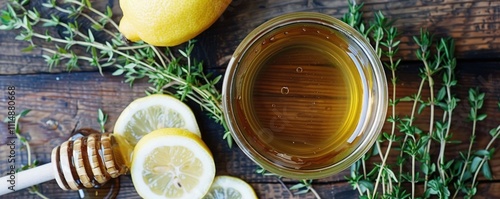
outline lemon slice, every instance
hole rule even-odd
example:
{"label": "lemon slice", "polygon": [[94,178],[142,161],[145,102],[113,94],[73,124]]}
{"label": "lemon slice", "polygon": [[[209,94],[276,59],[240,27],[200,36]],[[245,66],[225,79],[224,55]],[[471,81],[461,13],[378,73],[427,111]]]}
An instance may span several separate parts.
{"label": "lemon slice", "polygon": [[258,199],[252,187],[244,181],[238,178],[230,176],[216,176],[214,181],[210,188],[209,192],[205,195],[203,199]]}
{"label": "lemon slice", "polygon": [[200,138],[192,133],[182,129],[174,128],[164,128],[152,132],[146,135],[139,141],[134,150],[131,169],[131,175],[135,189],[142,198],[162,198],[191,199],[202,198],[208,191],[215,177],[215,164],[212,156],[208,148]]}
{"label": "lemon slice", "polygon": [[134,100],[122,111],[115,124],[114,133],[122,136],[133,146],[146,134],[160,128],[180,128],[185,129],[201,137],[200,131],[194,114],[188,106],[179,100],[171,96],[163,94],[154,94]]}

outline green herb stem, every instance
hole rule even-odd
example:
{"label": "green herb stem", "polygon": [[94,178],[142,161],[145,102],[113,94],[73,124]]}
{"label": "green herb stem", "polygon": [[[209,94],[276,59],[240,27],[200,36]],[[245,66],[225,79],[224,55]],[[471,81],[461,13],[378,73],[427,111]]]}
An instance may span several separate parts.
{"label": "green herb stem", "polygon": [[[478,168],[475,172],[472,180],[471,187],[472,188],[476,187],[476,182],[481,169],[479,169],[483,167],[483,165],[490,159],[486,156],[483,156],[480,163],[479,164]],[[485,149],[486,150],[488,150],[493,142],[497,139],[500,134],[498,130],[496,134],[493,138],[492,138]],[[458,189],[456,193],[455,191],[455,194],[453,198],[455,198],[458,192]]]}
{"label": "green herb stem", "polygon": [[[482,159],[479,165],[477,170],[475,171],[473,179],[471,186],[471,188],[474,188],[476,185],[476,181],[478,177],[478,175],[481,169],[480,169],[489,158],[485,155]],[[500,126],[498,126],[495,134],[491,140],[490,140],[485,149],[487,151],[489,150],[491,146],[494,142],[500,135]]]}
{"label": "green herb stem", "polygon": [[146,44],[141,44],[143,45],[131,46],[120,46],[115,49],[119,50],[123,50],[124,51],[129,50],[142,49],[150,47],[152,45]]}
{"label": "green herb stem", "polygon": [[[31,110],[27,109],[29,110],[24,110],[19,113],[19,114],[15,116],[14,123],[14,130],[16,137],[20,142],[20,143],[24,145],[26,150],[27,156],[27,164],[22,166],[20,169],[21,171],[24,170],[36,167],[37,165],[37,160],[33,161],[32,158],[32,149],[29,142],[26,138],[26,137],[22,135],[20,121],[20,119],[28,114]],[[40,197],[46,199],[47,197],[41,193],[39,191],[38,185],[35,185],[28,188],[30,194],[35,194]]]}
{"label": "green herb stem", "polygon": [[311,186],[307,189],[312,192],[316,199],[321,199],[321,198],[317,191]]}
{"label": "green herb stem", "polygon": [[480,172],[481,169],[484,164],[488,159],[486,156],[484,156],[479,164],[478,168],[475,172],[472,180],[471,187],[472,188],[476,187],[476,181]]}
{"label": "green herb stem", "polygon": [[[145,69],[150,70],[155,72],[158,70],[146,63],[136,59],[132,56],[123,52],[114,49],[106,45],[98,43],[94,43],[81,41],[70,41],[63,39],[55,38],[50,36],[44,35],[37,33],[32,33],[32,36],[42,39],[57,42],[62,44],[79,45],[85,47],[94,47],[101,50],[109,50],[114,52],[122,56],[135,61],[141,65]],[[167,75],[167,77],[179,82],[184,83],[184,82],[176,77],[169,75]]]}
{"label": "green herb stem", "polygon": [[43,199],[50,199],[48,197],[37,191],[33,192],[39,197]]}
{"label": "green herb stem", "polygon": [[[415,118],[415,115],[417,111],[417,105],[421,98],[421,94],[423,90],[423,87],[425,83],[425,78],[422,78],[418,88],[417,93],[412,101],[413,101],[413,103],[409,120],[409,126],[412,126]],[[403,139],[402,143],[401,148],[402,149],[399,156],[401,158],[403,158],[404,152],[404,150],[403,150],[406,146],[409,135],[406,134]],[[400,164],[399,169],[399,173],[402,174],[403,172],[403,164]],[[413,162],[412,167],[412,173],[414,173],[415,165]],[[402,178],[400,178],[398,184],[398,186],[401,186],[402,180]],[[412,179],[412,186],[414,186],[414,182]]]}
{"label": "green herb stem", "polygon": [[500,124],[496,129],[496,131],[493,137],[489,142],[486,147],[485,150],[489,150],[494,142],[495,141],[497,140],[500,135]]}
{"label": "green herb stem", "polygon": [[[425,50],[423,50],[421,55],[423,64],[424,64],[425,69],[425,73],[428,84],[430,97],[429,102],[430,109],[429,128],[428,133],[429,131],[429,137],[432,138],[434,131],[434,125],[435,119],[434,121],[435,113],[435,107],[434,88],[433,71],[430,69],[426,53],[428,52]],[[429,154],[432,139],[427,140],[427,146],[425,150],[424,154]],[[429,175],[426,173],[424,179],[425,177],[424,184],[424,191],[425,193],[427,189],[428,179]],[[425,159],[425,164],[428,165],[430,164],[430,157],[424,157]]]}
{"label": "green herb stem", "polygon": [[[56,52],[56,51],[51,49],[45,48],[41,48],[41,50],[47,52],[51,54],[58,54],[62,56],[61,59],[69,59],[74,57],[70,54]],[[92,61],[92,59],[88,57],[84,56],[80,56],[76,55],[76,58],[80,60],[91,61]]]}
{"label": "green herb stem", "polygon": [[[47,40],[47,39],[64,44],[73,44],[83,46],[89,46],[94,47],[101,50],[109,50],[129,59],[137,62],[142,69],[145,69],[160,73],[160,71],[146,63],[142,61],[136,59],[132,56],[126,53],[114,49],[109,47],[109,46],[98,43],[92,43],[80,41],[69,41],[62,39],[55,38],[37,33],[33,33],[33,36],[43,39]],[[184,80],[172,75],[165,73],[161,73],[164,77],[180,83],[181,84],[191,86],[193,90],[205,99],[215,99],[215,97],[210,93],[197,87],[190,85]],[[221,104],[214,104],[216,107],[221,108]]]}
{"label": "green herb stem", "polygon": [[[83,17],[90,21],[93,25],[94,24],[101,26],[101,24],[92,17],[87,14],[83,13],[84,12],[79,12],[78,15]],[[88,9],[90,10],[94,13],[99,15],[102,17],[107,19],[107,22],[109,22],[117,29],[118,29],[118,25],[116,25],[113,21],[105,15],[101,13],[101,12],[94,9]],[[70,15],[75,14],[71,11],[56,5],[55,5],[51,7],[62,13],[68,14]],[[100,29],[111,36],[116,37],[116,34],[107,29],[104,28]],[[83,6],[80,2],[69,0],[64,1],[67,3],[72,3],[81,6]],[[57,25],[64,25],[64,23],[60,23]]]}
{"label": "green herb stem", "polygon": [[[79,14],[84,17],[90,21],[94,24],[99,24],[99,22],[95,21],[92,17],[84,13]],[[116,37],[116,34],[108,30],[109,29],[102,28],[101,30],[105,32],[106,33],[111,36]],[[108,20],[111,22],[112,22],[112,20]],[[115,26],[117,29],[116,23]]]}
{"label": "green herb stem", "polygon": [[[451,87],[455,85],[454,72],[455,64],[455,60],[453,56],[454,43],[452,39],[441,39],[438,45],[437,59],[438,59],[437,63],[443,63],[442,69],[446,69],[443,75],[445,95],[446,95],[446,104],[444,108],[443,120],[441,121],[446,125],[445,132],[440,132],[440,146],[437,164],[442,183],[445,185],[447,184],[447,179],[451,176],[447,176],[445,167],[445,154],[447,142],[450,134],[453,115],[453,111],[456,105],[456,99],[452,96]],[[442,50],[445,53],[441,53]]]}
{"label": "green herb stem", "polygon": [[[460,176],[459,181],[462,181],[466,170],[467,170],[468,163],[470,160],[471,155],[472,151],[472,148],[475,140],[476,128],[477,124],[477,120],[473,120],[471,135],[470,139],[471,139],[469,143],[467,154],[465,161],[464,167]],[[476,110],[474,111],[477,112],[477,107],[472,108]]]}
{"label": "green herb stem", "polygon": [[[414,154],[412,155],[411,156],[412,163],[411,180],[411,195],[412,197],[410,198],[415,198],[415,192],[416,188],[415,190],[416,182],[415,176],[416,170],[415,172],[416,166],[415,168],[416,158]],[[415,142],[415,139],[414,140]]]}
{"label": "green herb stem", "polygon": [[[88,39],[90,38],[86,35],[82,33],[76,29],[71,28],[68,24],[62,23],[61,24],[60,22],[56,24],[67,29],[72,29],[76,35],[77,35],[84,39]],[[42,22],[48,23],[52,23],[53,21],[49,19],[41,18],[38,19]]]}
{"label": "green herb stem", "polygon": [[[397,120],[396,117],[396,108],[397,100],[396,96],[397,88],[397,82],[396,71],[399,61],[394,63],[394,54],[396,53],[399,42],[395,42],[394,39],[397,34],[396,29],[388,28],[384,17],[381,13],[376,16],[376,20],[379,28],[376,32],[375,40],[376,42],[375,47],[378,51],[380,57],[383,51],[379,48],[379,44],[382,39],[384,31],[387,31],[387,42],[382,45],[387,46],[387,50],[386,54],[389,59],[388,67],[391,72],[392,97],[390,105],[391,107],[391,114],[390,118],[391,126],[391,132],[388,139],[388,144],[385,153],[380,153],[381,159],[382,160],[381,167],[375,179],[375,183],[374,190],[377,190],[379,182],[381,177],[384,178],[382,172],[386,166],[387,159],[389,155],[392,150],[392,145],[395,139],[396,125]],[[392,192],[392,178],[387,176],[387,180],[391,183],[388,183],[390,192]],[[383,194],[386,194],[385,183],[382,183]],[[377,141],[377,146],[380,152],[381,151],[378,143]],[[374,199],[375,195],[375,191],[372,196]],[[386,180],[381,180],[384,182]],[[396,49],[393,48],[396,47]]]}
{"label": "green herb stem", "polygon": [[[448,108],[443,116],[443,122],[447,121],[447,125],[446,130],[444,137],[440,140],[440,152],[438,158],[438,162],[439,162],[438,166],[441,167],[446,164],[445,163],[445,159],[444,159],[446,148],[446,143],[449,136],[450,130],[451,132],[451,127],[453,115],[453,110],[452,108]],[[448,101],[448,103],[452,103],[451,85],[448,83],[446,83],[446,93]],[[448,73],[448,77],[451,78],[453,74],[452,68],[448,68],[447,73]],[[441,177],[444,182],[445,178],[444,169],[440,169]],[[448,119],[445,119],[446,115]]]}
{"label": "green herb stem", "polygon": [[74,0],[65,0],[65,2],[72,3],[78,5],[82,7],[84,7],[96,14],[105,19],[117,30],[119,29],[118,23],[117,25],[110,17],[109,17],[100,11],[95,9],[90,6],[87,6],[85,5],[81,2]]}
{"label": "green herb stem", "polygon": [[360,184],[356,184],[355,183],[354,188],[358,191],[360,198],[364,196],[364,193],[362,191],[360,186],[358,185]]}
{"label": "green herb stem", "polygon": [[[190,40],[185,51],[178,50],[182,56],[176,57],[168,47],[163,54],[158,47],[147,44],[135,43],[131,45],[123,40],[122,35],[118,33],[120,27],[111,19],[112,13],[111,8],[107,7],[106,14],[91,7],[91,2],[87,0],[66,0],[59,6],[59,2],[54,0],[42,3],[42,6],[48,9],[53,9],[56,13],[47,18],[41,16],[35,8],[30,8],[25,1],[21,2],[13,0],[7,6],[7,10],[0,13],[4,24],[0,25],[1,30],[21,29],[20,33],[15,39],[27,41],[31,45],[25,50],[30,50],[37,46],[32,42],[37,39],[50,43],[54,43],[55,49],[41,46],[41,50],[52,55],[43,55],[47,62],[49,69],[60,64],[63,59],[70,71],[72,67],[76,67],[79,60],[87,62],[96,67],[102,75],[102,67],[115,65],[117,69],[112,75],[119,75],[125,73],[126,82],[132,83],[137,79],[145,77],[158,89],[150,89],[156,92],[169,92],[170,86],[181,100],[187,98],[198,104],[211,115],[214,120],[223,126],[225,132],[223,138],[227,140],[229,146],[232,147],[232,138],[223,114],[221,102],[221,95],[214,85],[220,80],[220,75],[212,80],[207,79],[210,75],[205,74],[201,65],[195,65],[191,57],[191,52],[194,44]],[[51,36],[49,31],[42,33],[32,27],[38,26],[50,27],[61,26],[68,36],[63,38]],[[106,42],[95,41],[93,33],[101,31],[112,37]],[[90,22],[90,27],[87,32],[83,31],[76,21],[80,17]],[[86,48],[87,56],[78,55],[73,50],[73,46]],[[60,20],[58,13],[65,15],[71,20]],[[188,63],[179,63],[184,60]]]}
{"label": "green herb stem", "polygon": [[[161,65],[162,66],[165,68],[167,68],[168,67],[166,63],[164,58],[155,46],[149,45],[149,46],[154,52],[158,58],[159,61],[160,59]],[[188,67],[189,69],[191,66],[189,62]],[[190,60],[189,58],[188,60]]]}

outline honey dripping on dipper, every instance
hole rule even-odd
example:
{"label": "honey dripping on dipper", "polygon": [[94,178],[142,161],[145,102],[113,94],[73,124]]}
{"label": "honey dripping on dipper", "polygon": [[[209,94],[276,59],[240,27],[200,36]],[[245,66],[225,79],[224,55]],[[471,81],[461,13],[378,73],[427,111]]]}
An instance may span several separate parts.
{"label": "honey dripping on dipper", "polygon": [[[120,179],[116,177],[110,176],[111,178],[106,183],[102,184],[96,184],[97,179],[92,179],[88,175],[86,179],[94,180],[93,181],[94,186],[91,188],[86,187],[86,188],[78,190],[79,197],[83,199],[87,199],[116,198],[118,194],[120,187]],[[86,128],[74,131],[71,138],[69,139],[77,143],[82,143],[80,139],[83,141],[90,136],[98,136],[103,134],[93,129]],[[117,158],[115,162],[121,162],[122,163],[127,162],[123,160],[119,161]],[[112,139],[116,139],[112,134],[108,133]],[[119,155],[114,157],[120,158],[122,157],[120,153]],[[122,165],[121,167],[127,166],[120,163],[118,166]],[[116,145],[116,140],[112,140],[114,141],[112,143]],[[80,169],[85,169],[84,167],[80,167]],[[105,154],[106,151],[101,151]],[[118,151],[122,153],[122,150]]]}
{"label": "honey dripping on dipper", "polygon": [[[120,176],[121,175],[127,173],[130,165],[128,154],[131,154],[132,148],[119,136],[108,133],[101,133],[95,130],[86,128],[75,131],[74,135],[67,141],[56,147],[52,151],[51,158],[51,162],[28,170],[22,171],[17,173],[17,182],[15,191],[37,184],[54,179],[62,190],[78,190],[85,189],[80,193],[80,197],[89,197],[81,194],[87,189],[92,189],[107,186],[104,190],[91,190],[96,193],[107,192],[102,195],[117,194],[108,192],[117,192],[119,184],[115,182],[105,186],[105,183]],[[7,189],[7,185],[0,188],[0,195],[6,194],[12,192],[12,190]],[[4,184],[9,176],[4,176],[0,180]],[[36,180],[31,176],[37,176]],[[87,195],[95,195],[90,193]]]}

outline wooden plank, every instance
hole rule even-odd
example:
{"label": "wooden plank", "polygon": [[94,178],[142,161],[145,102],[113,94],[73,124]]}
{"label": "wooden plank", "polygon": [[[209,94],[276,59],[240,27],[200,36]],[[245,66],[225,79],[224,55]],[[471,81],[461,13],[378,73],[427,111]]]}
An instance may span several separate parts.
{"label": "wooden plank", "polygon": [[[401,1],[379,0],[362,1],[365,5],[363,9],[365,19],[371,20],[375,11],[382,11],[388,19],[396,20],[395,24],[401,32],[401,43],[399,55],[405,60],[415,60],[414,52],[417,48],[412,37],[419,34],[420,28],[425,28],[438,36],[452,36],[456,41],[457,56],[461,59],[478,59],[482,58],[495,59],[497,53],[500,49],[500,40],[496,37],[499,20],[499,14],[500,2],[494,1],[458,1],[453,0],[441,1]],[[202,49],[202,59],[208,61],[208,66],[215,66],[224,67],[239,42],[253,29],[265,21],[282,14],[299,11],[312,11],[324,13],[339,18],[347,12],[346,2],[340,1],[310,1],[300,0],[288,1],[287,4],[266,0],[248,2],[244,1],[234,1],[219,21],[199,37],[201,46],[217,46],[217,50],[209,49]]]}
{"label": "wooden plank", "polygon": [[[111,130],[114,123],[122,110],[133,100],[144,95],[144,91],[149,85],[144,81],[138,82],[131,88],[125,83],[121,77],[115,77],[106,72],[103,77],[97,73],[79,72],[72,73],[23,75],[0,76],[0,87],[5,88],[9,85],[14,85],[16,89],[16,110],[33,109],[21,122],[23,132],[28,132],[34,153],[34,157],[43,163],[50,162],[50,150],[67,139],[73,129],[85,127],[98,128],[97,119],[97,110],[101,107],[110,117],[105,129]],[[230,149],[222,139],[223,129],[206,116],[195,104],[188,103],[194,111],[200,126],[204,140],[213,152],[217,168],[217,175],[231,175],[240,177],[252,183],[260,195],[264,198],[272,198],[284,193],[275,177],[269,176],[262,176],[254,171],[259,168],[236,147]],[[478,135],[477,144],[484,147],[486,143],[487,131],[497,125],[500,114],[496,107],[496,103],[500,98],[500,89],[498,85],[500,74],[500,70],[497,66],[499,62],[484,63],[481,70],[474,69],[476,62],[460,62],[457,71],[460,86],[455,88],[458,97],[465,100],[468,88],[478,86],[487,94],[486,100],[483,111],[489,114],[488,118],[477,127]],[[400,79],[398,83],[398,92],[401,97],[416,92],[420,80],[416,75],[421,64],[417,63],[405,63],[398,72]],[[350,174],[348,169],[340,174],[318,180],[318,191],[325,194],[324,198],[335,197],[343,192],[336,191],[350,189],[336,184],[345,182],[344,176]],[[464,121],[469,110],[464,100],[455,112],[457,119],[453,127],[455,138],[467,142],[471,128],[470,124]],[[53,180],[42,185],[44,192],[58,198],[70,196],[74,193],[61,192]],[[479,191],[486,198],[500,194],[498,191],[499,183],[490,185]],[[500,167],[500,153],[496,153],[491,162],[495,181],[499,179]],[[457,156],[456,151],[465,151],[468,145],[460,144],[449,144],[447,156],[452,157]],[[8,150],[6,146],[6,140],[1,140],[0,157],[6,157]],[[403,115],[409,113],[409,104],[401,104],[398,112]],[[123,188],[120,193],[134,196],[135,192],[131,189]],[[4,160],[0,164],[0,173],[5,173],[8,164]],[[416,120],[416,124],[425,127],[428,123],[427,119]],[[26,162],[26,154],[20,151],[19,155],[20,161]],[[290,185],[297,181],[284,178],[284,182]],[[131,187],[130,182],[124,181],[122,187]],[[6,110],[6,104],[1,102],[0,110]],[[7,129],[6,123],[0,123],[0,129]],[[26,192],[21,192],[20,195],[16,193],[12,196],[26,196]],[[0,120],[4,120],[6,114],[0,114]],[[6,138],[6,131],[1,131],[1,136]],[[418,117],[425,118],[428,111]],[[1,96],[7,96],[4,89]],[[389,131],[388,125],[383,130]],[[390,161],[395,160],[392,155]],[[429,91],[424,88],[424,93]]]}
{"label": "wooden plank", "polygon": [[[58,66],[51,68],[48,67],[42,55],[51,55],[48,53],[36,48],[31,52],[21,52],[24,48],[28,47],[29,43],[22,41],[14,40],[19,31],[15,30],[16,31],[0,31],[0,74],[28,74],[48,72],[53,73],[68,71],[63,62]],[[111,5],[114,13],[113,19],[118,22],[122,15],[117,1],[109,0],[111,1],[92,1],[94,8],[100,10],[104,10],[107,5]],[[41,6],[41,1],[31,1],[30,5],[35,4],[38,9],[42,10],[41,15],[46,18],[50,18],[50,14],[59,14],[51,10],[50,12]],[[72,69],[72,71],[96,71],[97,69],[87,64],[80,64],[78,68]],[[54,43],[46,43],[39,40],[35,40],[38,47],[42,46],[48,48],[54,49]],[[9,0],[0,0],[0,8],[5,9],[8,1]],[[37,31],[44,34],[47,28],[38,28]],[[52,31],[54,37],[60,37],[54,29],[48,29]]]}
{"label": "wooden plank", "polygon": [[[250,182],[250,184],[260,199],[316,199],[312,191],[305,194],[295,195],[294,192],[289,192],[288,188],[294,185],[294,183],[290,183],[282,184],[273,180],[272,182],[266,182],[258,183]],[[317,183],[313,184],[313,187],[321,198],[335,199],[354,198],[358,198],[359,194],[357,191],[352,189],[351,185],[346,182],[340,182],[331,184]],[[54,181],[42,184],[40,187],[41,192],[50,198],[78,198],[79,194],[78,191],[59,191],[56,182]],[[478,194],[475,198],[481,199],[500,198],[500,182],[480,182],[478,186]],[[130,176],[120,176],[120,183],[121,183],[117,198],[141,199],[141,198],[137,193],[131,182]],[[27,190],[23,190],[10,195],[0,196],[0,198],[36,198],[35,196],[30,194]]]}
{"label": "wooden plank", "polygon": [[[459,62],[456,70],[458,85],[452,90],[461,101],[455,109],[451,128],[452,140],[459,141],[462,143],[448,143],[446,149],[446,156],[447,160],[459,157],[459,152],[464,152],[468,150],[468,146],[472,130],[472,123],[467,119],[470,111],[470,107],[467,100],[469,88],[478,88],[486,94],[484,106],[478,113],[486,113],[488,116],[483,122],[478,122],[476,130],[476,138],[473,150],[483,149],[490,140],[489,131],[499,125],[500,110],[497,104],[500,102],[500,87],[496,82],[500,81],[498,77],[500,71],[497,68],[497,62],[487,62],[481,63],[481,71],[472,66],[475,62]],[[408,96],[417,92],[420,80],[417,76],[418,72],[419,63],[404,65],[397,73],[398,79],[397,89],[398,97]],[[424,131],[428,131],[429,127],[429,107],[421,113],[413,123]],[[499,173],[500,169],[500,153],[495,153],[490,163],[494,174],[493,178],[497,181],[500,177]],[[411,103],[407,102],[401,102],[396,108],[397,115],[400,117],[408,116],[411,112]],[[396,156],[400,151],[393,151],[389,157],[389,163],[396,163]],[[433,144],[434,151],[431,152],[433,161],[436,161],[439,146]],[[422,99],[427,99],[430,93],[426,84],[422,93]],[[437,93],[442,77],[435,77],[436,85],[435,89]],[[390,132],[390,126],[386,123],[383,129],[384,132]],[[442,115],[442,110],[436,108],[437,115]],[[499,139],[492,146],[498,146],[500,141]],[[376,162],[380,162],[380,158],[376,158]],[[393,89],[389,86],[390,93]],[[436,120],[441,119],[437,116]]]}
{"label": "wooden plank", "polygon": [[[500,51],[500,40],[496,36],[500,21],[500,2],[483,0],[479,1],[468,0],[464,1],[457,0],[435,1],[420,0],[412,1],[365,0],[364,17],[368,20],[372,19],[374,11],[382,11],[388,18],[397,20],[395,24],[401,31],[401,39],[400,56],[405,60],[415,60],[414,52],[417,47],[414,43],[412,37],[418,35],[420,28],[425,28],[439,36],[447,35],[455,38],[457,46],[457,54],[460,59],[478,59],[482,58],[491,59],[497,58],[496,54]],[[277,0],[266,0],[248,1],[234,0],[219,20],[209,29],[197,37],[198,43],[196,51],[197,57],[205,62],[208,67],[220,67],[225,68],[228,61],[234,50],[242,39],[253,29],[270,18],[290,12],[306,11],[321,12],[338,18],[347,12],[347,1],[305,0],[294,0],[283,3]],[[31,53],[18,53],[28,45],[24,42],[14,40],[16,32],[10,32],[0,31],[0,69],[0,74],[9,74],[47,72],[57,73],[66,70],[64,64],[49,71],[44,62],[42,56],[44,52],[37,50]],[[94,7],[102,10],[108,2],[112,3],[115,21],[119,21],[121,13],[117,0],[112,1],[94,1]],[[77,71],[96,71],[93,67],[82,65]],[[7,0],[0,0],[0,7],[4,7]]]}

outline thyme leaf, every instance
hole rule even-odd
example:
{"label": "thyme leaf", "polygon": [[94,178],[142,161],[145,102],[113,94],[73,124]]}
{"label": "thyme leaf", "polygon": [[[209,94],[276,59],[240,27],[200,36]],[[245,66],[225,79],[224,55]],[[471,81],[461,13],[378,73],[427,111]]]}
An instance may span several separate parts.
{"label": "thyme leaf", "polygon": [[[0,30],[18,30],[19,34],[16,39],[28,42],[28,47],[23,51],[30,51],[34,49],[40,49],[44,52],[43,56],[49,68],[59,67],[64,64],[67,70],[71,71],[84,63],[97,68],[102,75],[104,68],[114,69],[113,75],[124,77],[126,82],[131,85],[141,79],[147,79],[151,85],[146,94],[161,93],[171,94],[184,101],[190,100],[198,104],[213,120],[224,127],[224,138],[229,146],[232,147],[232,139],[223,115],[221,103],[221,94],[216,87],[221,79],[221,75],[214,77],[212,73],[206,73],[202,63],[194,59],[192,53],[195,44],[194,40],[187,42],[182,50],[182,46],[171,48],[161,48],[141,42],[130,43],[118,32],[118,25],[112,20],[113,13],[109,7],[104,11],[100,11],[93,7],[89,0],[65,0],[61,2],[52,0],[41,2],[42,8],[37,8],[33,6],[27,6],[32,2],[24,0],[11,0],[7,6],[6,10],[0,11]],[[58,32],[43,30],[39,27],[56,27],[63,30]],[[77,22],[82,20],[91,23],[85,26]],[[44,9],[44,13],[56,13],[51,15],[43,14],[37,9]]]}

